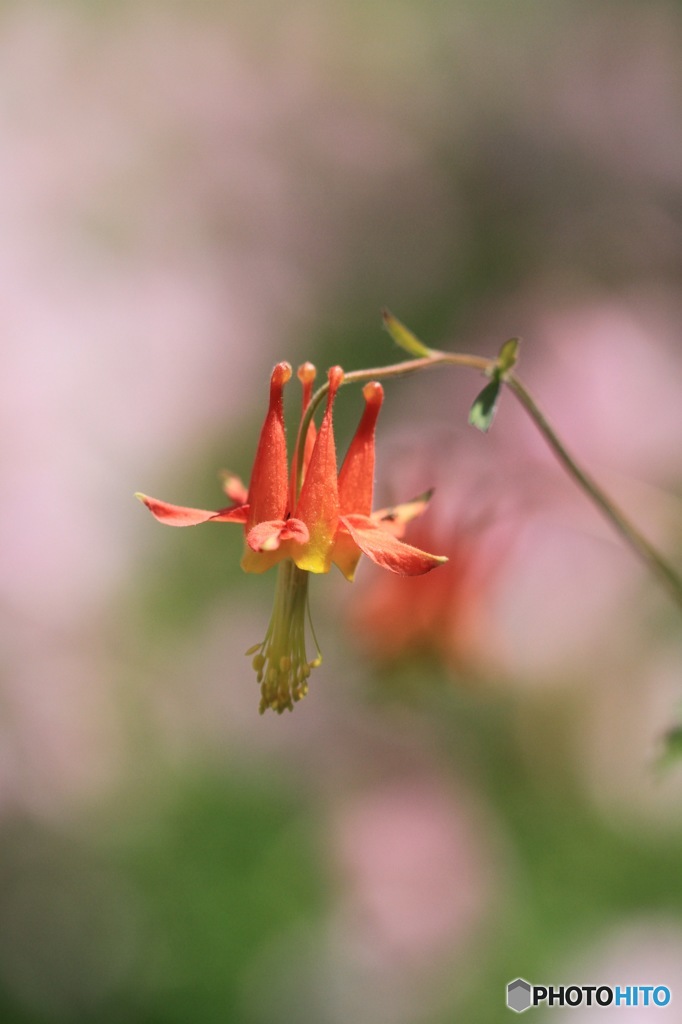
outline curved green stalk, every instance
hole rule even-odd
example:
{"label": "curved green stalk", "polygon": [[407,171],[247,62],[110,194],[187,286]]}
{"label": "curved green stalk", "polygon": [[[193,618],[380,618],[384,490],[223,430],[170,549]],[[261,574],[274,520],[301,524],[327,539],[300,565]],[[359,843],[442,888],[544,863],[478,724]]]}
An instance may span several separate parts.
{"label": "curved green stalk", "polygon": [[569,453],[527,389],[513,372],[504,381],[529,415],[564,468],[592,501],[631,548],[645,563],[667,589],[673,599],[682,609],[682,580],[675,571],[588,473],[582,469]]}

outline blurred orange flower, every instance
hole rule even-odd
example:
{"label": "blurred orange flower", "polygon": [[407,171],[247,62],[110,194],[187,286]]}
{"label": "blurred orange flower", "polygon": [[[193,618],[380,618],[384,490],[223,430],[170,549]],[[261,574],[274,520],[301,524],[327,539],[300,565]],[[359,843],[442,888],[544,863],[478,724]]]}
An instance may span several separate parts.
{"label": "blurred orange flower", "polygon": [[[455,668],[464,669],[474,662],[483,638],[486,607],[490,587],[495,575],[494,561],[482,551],[483,539],[471,532],[438,539],[438,547],[447,553],[448,562],[426,587],[420,580],[395,580],[389,586],[384,578],[375,578],[368,582],[355,598],[349,610],[351,627],[366,648],[380,661],[388,663],[413,654],[433,654]],[[431,530],[425,526],[415,531],[417,543],[428,545],[437,543]]]}

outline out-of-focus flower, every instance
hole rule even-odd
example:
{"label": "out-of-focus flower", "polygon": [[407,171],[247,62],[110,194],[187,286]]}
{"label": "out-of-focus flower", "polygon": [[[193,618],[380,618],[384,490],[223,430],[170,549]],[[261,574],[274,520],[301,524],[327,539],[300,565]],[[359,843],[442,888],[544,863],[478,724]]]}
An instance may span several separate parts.
{"label": "out-of-focus flower", "polygon": [[[246,543],[241,565],[246,572],[262,573],[279,562],[280,568],[273,616],[264,641],[250,649],[261,686],[261,713],[268,707],[280,712],[305,695],[310,672],[321,660],[320,653],[310,662],[306,654],[305,625],[308,608],[308,573],[327,573],[334,562],[351,581],[362,552],[381,566],[399,575],[422,575],[446,561],[447,557],[432,555],[400,540],[406,523],[424,510],[429,496],[371,514],[375,457],[375,426],[384,396],[382,386],[375,381],[364,386],[365,409],[338,476],[332,414],[335,396],[343,381],[343,370],[338,366],[330,368],[326,410],[318,433],[310,420],[303,445],[300,494],[298,486],[298,445],[289,477],[283,411],[283,386],[291,377],[291,365],[282,361],[272,371],[269,406],[260,437],[248,492],[237,477],[228,474],[224,482],[226,493],[234,500],[232,506],[214,512],[174,505],[141,494],[137,495],[161,523],[174,526],[198,525],[207,522],[235,522],[245,525]],[[303,412],[299,433],[303,430],[315,373],[313,365],[306,363],[297,372],[303,386]]]}
{"label": "out-of-focus flower", "polygon": [[393,587],[385,586],[386,580],[378,575],[363,577],[346,613],[351,632],[371,659],[388,667],[408,658],[435,659],[456,672],[487,672],[492,666],[489,649],[495,630],[495,607],[497,584],[521,531],[522,522],[533,500],[527,490],[521,496],[514,468],[483,465],[479,452],[481,435],[473,431],[461,436],[449,430],[435,435],[430,431],[420,438],[395,436],[393,460],[394,470],[416,490],[431,479],[441,500],[412,528],[411,539],[422,548],[444,552],[448,560],[426,588],[418,578],[396,580]]}
{"label": "out-of-focus flower", "polygon": [[501,544],[490,544],[489,530],[483,525],[454,526],[446,531],[424,522],[414,532],[414,539],[421,545],[434,546],[446,553],[448,561],[427,588],[418,580],[396,580],[393,586],[387,586],[384,577],[368,581],[352,605],[349,612],[351,627],[363,645],[379,662],[390,664],[410,655],[434,656],[456,670],[471,668],[477,663],[488,625],[487,606],[501,556]]}
{"label": "out-of-focus flower", "polygon": [[433,967],[444,954],[470,947],[484,919],[493,884],[493,836],[484,824],[478,809],[464,792],[445,792],[433,776],[404,781],[394,780],[349,798],[338,810],[335,823],[333,856],[341,867],[345,884],[339,922],[348,944],[366,948],[377,975],[387,968],[396,982],[396,972],[419,972]]}

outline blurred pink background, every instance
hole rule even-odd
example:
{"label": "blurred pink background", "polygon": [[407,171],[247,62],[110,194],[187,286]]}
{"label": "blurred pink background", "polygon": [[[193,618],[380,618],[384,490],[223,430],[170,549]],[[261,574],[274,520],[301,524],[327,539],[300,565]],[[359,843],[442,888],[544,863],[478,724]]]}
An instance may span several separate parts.
{"label": "blurred pink background", "polygon": [[[259,945],[237,979],[237,1020],[339,1020],[416,1024],[456,1011],[482,1022],[506,1015],[501,996],[481,996],[524,970],[582,973],[586,934],[569,929],[541,960],[551,923],[529,923],[527,947],[514,938],[514,915],[544,868],[552,878],[562,856],[506,811],[521,807],[555,806],[569,787],[574,815],[613,836],[646,836],[666,894],[608,904],[590,936],[590,978],[652,962],[673,987],[682,931],[682,894],[667,858],[680,853],[680,769],[661,777],[651,770],[662,736],[679,714],[682,647],[675,607],[560,469],[510,395],[504,395],[490,436],[465,426],[480,380],[468,372],[442,371],[390,384],[379,430],[377,504],[406,499],[435,484],[433,505],[411,537],[423,547],[454,554],[450,568],[411,587],[363,565],[352,589],[336,574],[313,582],[312,609],[325,658],[295,715],[258,718],[256,685],[242,651],[265,633],[273,582],[238,576],[239,537],[214,530],[167,535],[132,499],[138,489],[181,503],[217,507],[221,467],[248,475],[275,360],[360,368],[401,358],[380,326],[386,304],[431,345],[492,355],[510,335],[523,335],[520,373],[572,451],[662,550],[680,565],[680,334],[682,11],[677,3],[577,4],[313,4],[47,4],[7,2],[0,13],[1,551],[0,829],[5,822],[9,863],[26,864],[24,846],[11,838],[17,820],[112,854],[119,835],[164,829],[164,811],[197,771],[237,791],[242,777],[288,788],[302,804],[322,880],[315,926],[295,919]],[[0,1007],[10,1021],[148,1018],[120,993],[162,993],[158,1020],[220,1019],[220,994],[185,1012],[168,997],[170,973],[145,926],[144,895],[115,870],[92,889],[97,922],[108,922],[97,965],[81,969],[87,925],[38,895],[30,856],[25,890],[0,863]],[[355,391],[338,400],[337,442],[343,453],[361,406]],[[160,964],[141,988],[135,972],[151,947]],[[603,864],[621,856],[614,837],[604,844]],[[290,976],[282,967],[283,950],[294,947]],[[679,1020],[674,1002],[655,1019]],[[187,967],[187,992],[204,984]],[[53,922],[39,957],[33,942]]]}

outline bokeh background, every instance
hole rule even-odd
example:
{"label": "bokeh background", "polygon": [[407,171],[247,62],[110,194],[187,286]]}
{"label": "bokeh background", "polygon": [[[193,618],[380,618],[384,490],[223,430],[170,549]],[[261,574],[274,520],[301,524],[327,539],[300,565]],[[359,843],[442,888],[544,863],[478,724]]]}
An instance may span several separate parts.
{"label": "bokeh background", "polygon": [[[421,580],[394,580],[365,563],[351,587],[336,573],[313,581],[312,610],[325,659],[294,714],[257,716],[258,690],[244,650],[265,634],[275,579],[239,573],[240,530],[229,526],[164,531],[131,497],[137,489],[181,504],[220,507],[219,469],[248,475],[275,360],[367,368],[396,358],[378,312],[386,304],[430,344],[493,356],[508,336],[523,335],[522,374],[570,447],[662,549],[681,564],[682,5],[672,0],[460,0],[81,2],[5,1],[0,8],[1,427],[0,1017],[5,1024],[64,1022],[398,1024],[505,1021],[504,985],[519,974],[536,983],[668,984],[674,997],[666,1010],[629,1010],[631,1020],[682,1020],[682,775],[657,767],[662,737],[678,720],[682,695],[680,614],[562,473],[509,395],[488,437],[466,427],[467,410],[482,382],[472,372],[444,370],[389,384],[380,428],[377,497],[383,505],[437,486],[432,508],[411,533],[414,542],[451,556],[449,565]],[[337,402],[337,444],[342,452],[361,409],[359,389],[346,389]],[[616,1010],[552,1010],[578,1021],[616,1017]]]}

